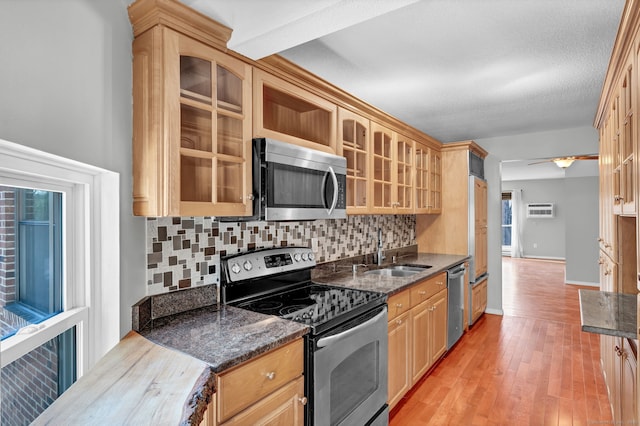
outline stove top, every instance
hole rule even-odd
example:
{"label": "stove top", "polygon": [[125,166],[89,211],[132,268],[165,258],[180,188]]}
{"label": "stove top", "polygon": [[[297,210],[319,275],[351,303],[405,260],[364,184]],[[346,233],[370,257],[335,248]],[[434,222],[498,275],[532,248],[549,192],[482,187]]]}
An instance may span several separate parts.
{"label": "stove top", "polygon": [[269,315],[274,315],[308,325],[314,334],[330,329],[386,302],[386,294],[313,283],[310,278],[310,269],[316,265],[311,249],[286,247],[239,254],[224,260],[223,301],[234,306]]}
{"label": "stove top", "polygon": [[375,292],[359,290],[310,283],[291,290],[240,303],[235,306],[266,314],[278,316],[314,327],[327,323],[334,319],[342,316],[360,307],[379,302],[384,303],[384,295]]}

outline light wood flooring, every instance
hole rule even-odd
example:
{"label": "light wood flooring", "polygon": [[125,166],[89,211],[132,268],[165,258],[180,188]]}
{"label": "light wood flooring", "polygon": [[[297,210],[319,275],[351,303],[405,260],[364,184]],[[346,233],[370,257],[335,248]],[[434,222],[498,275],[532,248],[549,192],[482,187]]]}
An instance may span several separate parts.
{"label": "light wood flooring", "polygon": [[391,413],[390,426],[423,425],[613,425],[606,389],[599,364],[599,335],[581,332],[577,290],[584,287],[564,284],[564,263],[525,259],[503,258],[503,316],[485,314],[444,358]]}

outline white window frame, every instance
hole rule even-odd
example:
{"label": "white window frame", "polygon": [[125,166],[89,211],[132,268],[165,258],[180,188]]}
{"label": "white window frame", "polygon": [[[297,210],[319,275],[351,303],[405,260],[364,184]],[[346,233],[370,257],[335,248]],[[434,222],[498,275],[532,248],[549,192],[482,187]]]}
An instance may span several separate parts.
{"label": "white window frame", "polygon": [[81,377],[107,352],[118,343],[120,336],[119,217],[119,175],[113,172],[0,139],[0,184],[8,186],[29,187],[64,193],[63,221],[64,225],[63,246],[64,259],[63,286],[63,312],[4,340],[0,348],[0,362],[3,367],[76,325],[77,378]]}

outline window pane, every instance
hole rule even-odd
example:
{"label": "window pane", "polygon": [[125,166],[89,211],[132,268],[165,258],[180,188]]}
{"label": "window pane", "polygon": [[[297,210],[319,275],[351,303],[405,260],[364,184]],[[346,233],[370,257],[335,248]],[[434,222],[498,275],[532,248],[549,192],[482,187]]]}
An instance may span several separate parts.
{"label": "window pane", "polygon": [[13,334],[20,328],[32,323],[37,323],[62,311],[62,193],[31,189],[0,187],[0,329],[3,339]]}
{"label": "window pane", "polygon": [[5,367],[1,371],[0,405],[1,409],[0,424],[5,425],[26,425],[30,423],[40,414],[61,394],[76,380],[75,361],[75,327],[74,327],[23,356]]}

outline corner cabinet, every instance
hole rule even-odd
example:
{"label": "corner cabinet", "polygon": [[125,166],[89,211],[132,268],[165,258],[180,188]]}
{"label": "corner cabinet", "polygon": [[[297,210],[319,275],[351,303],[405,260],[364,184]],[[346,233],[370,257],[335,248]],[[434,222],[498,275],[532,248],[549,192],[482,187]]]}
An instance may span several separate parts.
{"label": "corner cabinet", "polygon": [[[133,129],[133,209],[135,215],[152,216],[249,216],[252,210],[251,165],[251,85],[252,79],[251,66],[163,25],[155,25],[136,36],[133,45]],[[131,18],[135,29],[137,20]]]}

